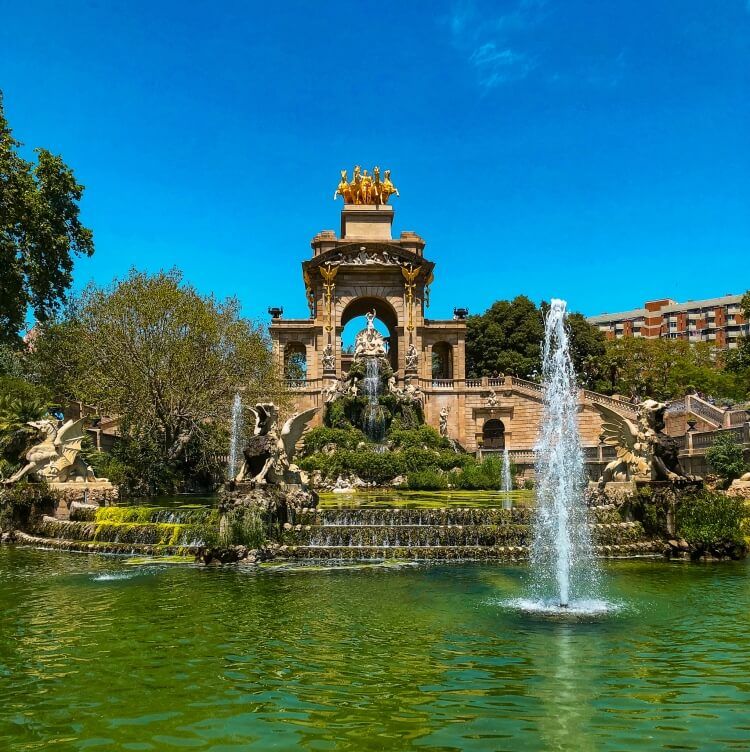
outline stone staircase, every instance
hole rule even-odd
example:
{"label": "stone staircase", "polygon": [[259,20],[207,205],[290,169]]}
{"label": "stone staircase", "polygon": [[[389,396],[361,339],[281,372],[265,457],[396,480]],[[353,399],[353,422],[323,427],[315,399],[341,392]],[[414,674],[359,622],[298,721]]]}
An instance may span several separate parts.
{"label": "stone staircase", "polygon": [[148,555],[194,555],[202,543],[204,525],[218,525],[217,511],[206,508],[174,509],[140,507],[105,507],[101,508],[79,507],[72,510],[69,520],[45,515],[35,521],[27,531],[16,531],[16,538],[23,544],[55,549],[88,552]]}
{"label": "stone staircase", "polygon": [[[391,559],[434,560],[490,560],[520,561],[528,558],[533,509],[527,508],[452,508],[435,509],[381,508],[335,509],[303,509],[284,531],[281,553],[291,558],[318,560],[372,560]],[[600,505],[589,509],[595,552],[600,557],[662,556],[663,542],[656,540],[649,540],[639,522],[623,522],[613,505]]]}

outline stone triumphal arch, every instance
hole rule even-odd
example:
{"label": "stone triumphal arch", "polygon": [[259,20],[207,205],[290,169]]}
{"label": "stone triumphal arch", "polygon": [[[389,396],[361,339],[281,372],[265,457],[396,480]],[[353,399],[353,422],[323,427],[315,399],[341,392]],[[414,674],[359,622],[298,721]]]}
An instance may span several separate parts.
{"label": "stone triumphal arch", "polygon": [[[352,356],[342,348],[342,331],[349,321],[373,311],[388,330],[388,355],[399,383],[409,379],[423,391],[426,421],[438,429],[441,413],[447,410],[449,434],[472,452],[487,443],[487,450],[510,449],[519,465],[529,461],[538,431],[542,397],[540,385],[512,376],[497,375],[474,379],[466,377],[465,346],[467,309],[455,308],[453,318],[428,318],[430,288],[434,281],[435,264],[424,256],[425,241],[416,232],[404,231],[393,238],[394,209],[386,200],[396,191],[392,183],[378,195],[373,187],[356,189],[355,181],[340,184],[338,194],[344,195],[340,233],[326,229],[311,240],[312,256],[302,262],[302,274],[310,315],[303,319],[283,319],[282,308],[271,308],[270,332],[280,369],[294,357],[296,365],[287,382],[295,392],[298,409],[324,405],[326,395],[347,372]],[[602,422],[592,402],[606,401],[627,417],[634,417],[634,408],[626,403],[581,390],[580,430],[589,455],[596,453]]]}

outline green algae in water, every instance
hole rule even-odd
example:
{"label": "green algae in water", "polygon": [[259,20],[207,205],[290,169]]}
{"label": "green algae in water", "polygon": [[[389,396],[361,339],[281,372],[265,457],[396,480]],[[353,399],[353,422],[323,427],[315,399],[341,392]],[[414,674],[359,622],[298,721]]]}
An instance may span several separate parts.
{"label": "green algae in water", "polygon": [[124,560],[123,563],[128,566],[138,567],[141,566],[164,565],[195,565],[195,556],[179,555],[162,555],[164,556],[144,557],[131,557]]}
{"label": "green algae in water", "polygon": [[309,571],[309,576],[293,577],[266,568],[262,577],[236,567],[155,566],[111,586],[95,578],[139,569],[111,559],[4,546],[0,548],[0,749],[13,751],[107,749],[282,750],[487,752],[491,750],[715,750],[747,748],[750,734],[747,722],[750,590],[750,562],[702,565],[637,562],[604,563],[607,601],[625,604],[619,613],[595,623],[553,623],[531,618],[497,604],[524,595],[526,567],[492,564]]}
{"label": "green algae in water", "polygon": [[508,498],[514,506],[527,506],[534,503],[534,491],[518,490],[510,492],[492,491],[442,491],[438,492],[422,491],[411,491],[396,489],[375,489],[341,493],[324,492],[320,494],[320,501],[319,505],[321,509],[349,508],[415,508],[430,509],[452,507],[480,508],[485,507],[501,507]]}

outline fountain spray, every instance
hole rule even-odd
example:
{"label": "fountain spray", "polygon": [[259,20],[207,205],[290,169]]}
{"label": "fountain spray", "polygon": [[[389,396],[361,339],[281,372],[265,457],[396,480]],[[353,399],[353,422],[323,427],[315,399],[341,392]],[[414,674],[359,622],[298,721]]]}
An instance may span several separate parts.
{"label": "fountain spray", "polygon": [[238,462],[241,450],[242,426],[242,400],[240,394],[236,393],[233,400],[231,416],[231,427],[229,453],[228,472],[228,480],[233,481],[238,473]]}
{"label": "fountain spray", "polygon": [[536,595],[544,602],[554,601],[558,607],[567,608],[572,601],[591,597],[598,580],[598,569],[594,560],[583,492],[585,483],[584,462],[578,428],[578,398],[575,372],[570,353],[565,301],[553,299],[545,323],[545,337],[543,347],[543,372],[544,400],[540,434],[536,447],[535,471],[537,503],[531,561]]}
{"label": "fountain spray", "polygon": [[511,473],[509,451],[506,445],[503,452],[502,481],[501,487],[505,495],[503,499],[503,507],[507,509],[511,508],[510,492],[512,491],[512,477]]}

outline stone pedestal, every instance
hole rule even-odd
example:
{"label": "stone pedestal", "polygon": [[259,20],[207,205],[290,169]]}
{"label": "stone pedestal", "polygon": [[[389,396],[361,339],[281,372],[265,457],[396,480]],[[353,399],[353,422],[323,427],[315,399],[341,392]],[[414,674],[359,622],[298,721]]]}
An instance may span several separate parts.
{"label": "stone pedestal", "polygon": [[119,491],[112,483],[106,480],[97,480],[86,482],[66,482],[62,483],[52,482],[47,485],[54,493],[57,499],[54,515],[57,519],[69,519],[71,504],[75,503],[99,506],[110,506],[116,504],[119,499]]}
{"label": "stone pedestal", "polygon": [[358,205],[346,204],[341,214],[341,238],[347,240],[392,240],[391,230],[393,219],[393,207],[389,205]]}

